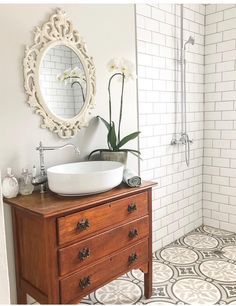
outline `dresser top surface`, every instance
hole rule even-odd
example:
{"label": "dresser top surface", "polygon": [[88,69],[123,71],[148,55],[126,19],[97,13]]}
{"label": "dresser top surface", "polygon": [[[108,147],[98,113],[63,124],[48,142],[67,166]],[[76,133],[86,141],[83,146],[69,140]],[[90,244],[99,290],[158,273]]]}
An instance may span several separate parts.
{"label": "dresser top surface", "polygon": [[142,186],[135,188],[131,188],[123,184],[107,192],[102,193],[93,195],[77,197],[66,197],[60,196],[49,191],[44,194],[40,194],[39,192],[33,192],[33,194],[26,196],[22,196],[20,195],[14,198],[8,199],[4,198],[4,202],[12,206],[46,218],[56,216],[65,213],[73,212],[73,211],[86,209],[106,202],[116,200],[126,196],[131,196],[138,193],[149,189],[157,183],[143,180]]}

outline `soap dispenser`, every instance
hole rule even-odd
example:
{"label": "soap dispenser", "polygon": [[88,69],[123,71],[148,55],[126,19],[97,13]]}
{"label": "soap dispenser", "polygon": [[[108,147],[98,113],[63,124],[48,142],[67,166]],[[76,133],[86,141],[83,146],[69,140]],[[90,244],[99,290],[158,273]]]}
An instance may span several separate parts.
{"label": "soap dispenser", "polygon": [[3,196],[7,198],[11,198],[16,197],[19,191],[19,187],[18,182],[16,178],[12,173],[12,169],[11,168],[7,168],[7,174],[3,180],[2,185],[2,190]]}
{"label": "soap dispenser", "polygon": [[27,170],[29,169],[22,169],[22,172],[21,177],[19,181],[19,193],[22,195],[29,195],[33,193],[34,187],[31,182],[32,182],[32,174]]}

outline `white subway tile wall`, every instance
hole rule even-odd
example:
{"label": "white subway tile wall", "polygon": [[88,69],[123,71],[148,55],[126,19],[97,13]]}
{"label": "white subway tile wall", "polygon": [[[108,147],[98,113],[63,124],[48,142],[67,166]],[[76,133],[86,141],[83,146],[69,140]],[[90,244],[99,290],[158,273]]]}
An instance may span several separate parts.
{"label": "white subway tile wall", "polygon": [[203,188],[203,222],[205,224],[236,232],[236,49],[236,4],[230,4],[226,5],[220,4],[211,4],[206,6],[206,29],[205,42],[208,53],[205,58],[205,112],[204,155]]}
{"label": "white subway tile wall", "polygon": [[[191,4],[184,4],[184,40],[186,41],[191,34],[195,39],[195,45],[187,46],[186,59],[187,82],[186,86],[187,92],[187,129],[193,141],[190,155],[191,159],[189,168],[185,165],[184,156],[184,146],[170,146],[173,135],[180,132],[180,56],[179,52],[180,36],[180,5],[170,4],[136,4],[137,29],[138,92],[139,104],[139,121],[141,133],[140,140],[140,147],[143,161],[140,162],[140,171],[143,179],[156,181],[159,185],[154,189],[153,196],[153,249],[156,250],[202,224],[202,187],[204,104],[204,33],[205,5]],[[220,83],[220,76],[214,71],[214,81]],[[216,117],[217,113],[209,111],[209,116]],[[212,37],[212,42],[216,40],[221,38]],[[224,44],[218,48],[228,48]],[[214,31],[209,25],[208,31]],[[227,78],[226,83],[232,80]],[[229,82],[228,86],[232,86]]]}

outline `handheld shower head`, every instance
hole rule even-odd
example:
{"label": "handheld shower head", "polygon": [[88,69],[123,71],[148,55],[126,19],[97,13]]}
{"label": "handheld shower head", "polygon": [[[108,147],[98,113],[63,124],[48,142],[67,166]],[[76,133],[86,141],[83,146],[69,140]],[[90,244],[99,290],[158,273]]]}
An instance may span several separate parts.
{"label": "handheld shower head", "polygon": [[190,35],[187,41],[186,41],[184,45],[184,50],[186,46],[188,44],[194,45],[195,41],[195,39],[191,36]]}
{"label": "handheld shower head", "polygon": [[187,42],[193,45],[194,45],[195,41],[195,39],[191,36],[190,36]]}

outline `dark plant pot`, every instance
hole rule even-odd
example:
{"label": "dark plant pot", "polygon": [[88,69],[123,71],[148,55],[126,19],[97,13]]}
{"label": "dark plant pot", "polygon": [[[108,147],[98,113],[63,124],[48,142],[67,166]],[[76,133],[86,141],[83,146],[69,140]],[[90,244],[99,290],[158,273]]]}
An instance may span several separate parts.
{"label": "dark plant pot", "polygon": [[102,160],[111,161],[115,161],[123,163],[125,166],[127,162],[127,156],[128,156],[127,152],[121,151],[113,152],[115,151],[101,151],[100,155],[101,159]]}

